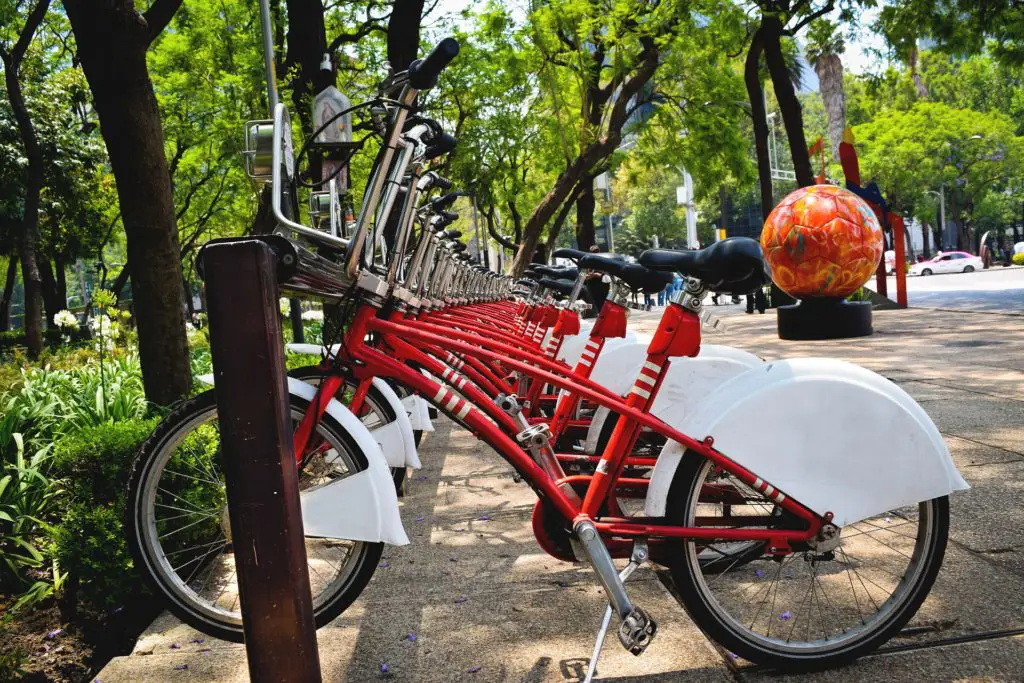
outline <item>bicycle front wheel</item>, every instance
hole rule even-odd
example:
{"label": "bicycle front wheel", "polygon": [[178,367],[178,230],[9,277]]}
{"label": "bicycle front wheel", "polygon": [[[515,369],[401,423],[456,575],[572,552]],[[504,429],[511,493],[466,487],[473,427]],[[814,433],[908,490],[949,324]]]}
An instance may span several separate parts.
{"label": "bicycle front wheel", "polygon": [[[166,598],[170,610],[189,625],[211,636],[240,643],[244,639],[224,479],[217,409],[213,391],[207,391],[188,401],[164,419],[138,452],[128,484],[126,506],[127,541],[136,563],[154,592]],[[370,579],[382,553],[384,544],[321,538],[306,538],[306,551],[316,626],[320,627],[337,617],[355,600]],[[328,414],[322,416],[299,473],[299,486],[304,490],[365,470],[369,464],[351,436]],[[297,425],[310,403],[293,395],[289,398],[293,424]]]}
{"label": "bicycle front wheel", "polygon": [[[681,542],[673,548],[670,569],[679,594],[693,621],[710,637],[734,653],[756,663],[788,670],[815,670],[843,664],[872,651],[897,633],[915,614],[931,589],[942,562],[950,523],[947,496],[896,509],[843,527],[837,540],[815,548],[795,548],[786,556],[732,552],[732,544]],[[678,525],[753,529],[801,527],[770,500],[691,451],[681,461],[668,496],[669,517]],[[728,514],[723,514],[723,504],[707,493],[717,487],[731,492]],[[712,567],[707,560],[709,551],[720,556]],[[736,494],[742,495],[745,503],[737,504]]]}

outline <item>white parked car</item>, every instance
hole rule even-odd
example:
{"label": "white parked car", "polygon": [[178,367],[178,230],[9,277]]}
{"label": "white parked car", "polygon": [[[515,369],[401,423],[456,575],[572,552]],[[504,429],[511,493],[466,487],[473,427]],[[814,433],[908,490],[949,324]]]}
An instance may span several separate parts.
{"label": "white parked car", "polygon": [[958,251],[941,253],[929,260],[912,264],[908,271],[909,275],[920,275],[924,276],[943,273],[965,273],[983,269],[983,262],[981,258],[968,253]]}

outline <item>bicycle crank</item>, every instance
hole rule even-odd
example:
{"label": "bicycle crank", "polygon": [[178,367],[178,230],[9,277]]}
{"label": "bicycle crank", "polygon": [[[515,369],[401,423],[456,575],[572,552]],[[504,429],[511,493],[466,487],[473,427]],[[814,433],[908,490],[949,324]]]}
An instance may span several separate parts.
{"label": "bicycle crank", "polygon": [[[594,569],[598,579],[605,591],[611,607],[620,619],[618,634],[619,640],[623,647],[636,657],[642,654],[652,641],[657,631],[657,623],[646,612],[632,603],[625,590],[624,581],[629,574],[624,572],[625,576],[621,576],[614,564],[610,554],[593,523],[586,519],[575,524],[574,533],[586,558]],[[638,546],[641,550],[642,557],[635,557],[630,561],[638,564],[647,558],[646,546]]]}

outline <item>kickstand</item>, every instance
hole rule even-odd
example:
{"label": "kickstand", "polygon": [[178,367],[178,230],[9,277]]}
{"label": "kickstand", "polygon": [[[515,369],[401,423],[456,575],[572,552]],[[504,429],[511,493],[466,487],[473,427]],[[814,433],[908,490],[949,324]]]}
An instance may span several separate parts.
{"label": "kickstand", "polygon": [[[586,676],[581,683],[591,683],[597,671],[597,663],[612,619],[613,609],[609,603],[605,611],[601,626],[597,634]],[[630,560],[626,567],[620,572],[619,577],[622,582],[626,581],[632,574],[637,569],[647,560],[649,554],[646,540],[637,540],[634,545]]]}

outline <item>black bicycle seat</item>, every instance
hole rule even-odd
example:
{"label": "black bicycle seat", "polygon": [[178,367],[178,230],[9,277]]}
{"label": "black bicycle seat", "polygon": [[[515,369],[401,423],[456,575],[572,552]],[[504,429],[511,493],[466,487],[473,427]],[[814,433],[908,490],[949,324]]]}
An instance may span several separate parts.
{"label": "black bicycle seat", "polygon": [[539,281],[541,285],[562,295],[566,296],[570,294],[576,285],[573,281],[562,279],[543,278]]}
{"label": "black bicycle seat", "polygon": [[701,280],[712,291],[734,295],[748,294],[770,281],[759,243],[755,240],[747,237],[730,237],[699,250],[672,250],[654,249],[643,252],[638,260],[640,264],[652,270],[675,272]]}
{"label": "black bicycle seat", "polygon": [[626,264],[617,277],[631,289],[650,294],[658,293],[673,281],[674,277],[671,273],[661,272],[647,268],[640,264]]}
{"label": "black bicycle seat", "polygon": [[535,280],[528,278],[522,278],[518,280],[517,279],[516,284],[526,286],[531,288],[537,284]]}
{"label": "black bicycle seat", "polygon": [[553,279],[562,279],[573,280],[577,279],[579,272],[577,268],[569,266],[534,266],[535,272]]}
{"label": "black bicycle seat", "polygon": [[580,268],[605,273],[619,278],[622,268],[628,264],[623,257],[615,254],[601,253],[589,253],[580,257],[578,263]]}
{"label": "black bicycle seat", "polygon": [[587,252],[570,248],[561,248],[553,251],[551,256],[554,258],[566,258],[571,260],[574,262],[578,262],[579,258],[587,254]]}

